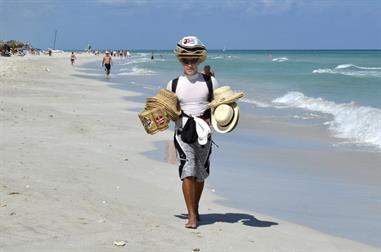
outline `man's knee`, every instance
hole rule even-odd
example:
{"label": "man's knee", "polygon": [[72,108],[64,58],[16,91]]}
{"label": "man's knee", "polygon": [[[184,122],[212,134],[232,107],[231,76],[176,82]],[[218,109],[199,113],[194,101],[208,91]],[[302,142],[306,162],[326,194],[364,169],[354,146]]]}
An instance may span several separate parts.
{"label": "man's knee", "polygon": [[185,181],[196,181],[196,177],[192,176],[187,176],[189,177],[185,177],[184,180]]}

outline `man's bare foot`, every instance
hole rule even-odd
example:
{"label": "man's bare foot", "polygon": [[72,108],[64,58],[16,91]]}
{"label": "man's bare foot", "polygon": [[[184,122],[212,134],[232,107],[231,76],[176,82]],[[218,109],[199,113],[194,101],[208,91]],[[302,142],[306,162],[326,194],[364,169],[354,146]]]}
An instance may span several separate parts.
{"label": "man's bare foot", "polygon": [[197,224],[191,224],[187,223],[185,226],[185,228],[193,229],[197,229]]}
{"label": "man's bare foot", "polygon": [[186,228],[195,229],[196,229],[198,225],[197,221],[197,217],[193,216],[195,217],[190,217],[189,216],[188,221],[185,225]]}

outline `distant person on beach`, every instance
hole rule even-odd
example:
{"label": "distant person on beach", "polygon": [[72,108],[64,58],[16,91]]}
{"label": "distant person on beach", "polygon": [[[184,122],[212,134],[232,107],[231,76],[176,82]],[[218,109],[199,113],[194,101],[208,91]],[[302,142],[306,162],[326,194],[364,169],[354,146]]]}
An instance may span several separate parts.
{"label": "distant person on beach", "polygon": [[210,65],[205,65],[203,71],[204,74],[206,75],[215,77],[214,71],[212,70],[211,69]]}
{"label": "distant person on beach", "polygon": [[152,52],[151,56],[151,60],[154,60],[154,53]]}
{"label": "distant person on beach", "polygon": [[[202,74],[198,72],[198,65],[206,59],[207,55],[207,49],[196,36],[187,36],[180,40],[177,45],[175,51],[176,57],[182,65],[183,70],[183,74],[168,83],[167,89],[176,93],[182,110],[182,114],[175,124],[175,130],[174,143],[176,150],[179,163],[179,175],[182,182],[182,189],[188,213],[188,220],[184,227],[196,229],[200,220],[199,209],[199,204],[204,186],[204,181],[209,175],[211,147],[211,136],[210,132],[211,114],[208,104],[213,99],[213,90],[218,87],[218,83],[215,78]],[[197,125],[203,125],[207,135],[205,141],[191,140],[184,136],[193,131],[188,129],[194,119]]]}
{"label": "distant person on beach", "polygon": [[112,60],[112,58],[109,51],[106,51],[105,54],[104,58],[103,56],[102,66],[104,66],[105,67],[106,75],[109,76],[111,68]]}
{"label": "distant person on beach", "polygon": [[71,65],[75,65],[74,64],[76,58],[76,56],[73,51],[70,57]]}

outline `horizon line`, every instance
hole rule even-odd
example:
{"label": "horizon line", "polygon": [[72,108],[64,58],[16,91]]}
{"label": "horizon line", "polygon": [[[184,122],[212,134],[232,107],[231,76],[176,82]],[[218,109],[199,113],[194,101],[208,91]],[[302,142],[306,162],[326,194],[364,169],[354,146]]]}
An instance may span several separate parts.
{"label": "horizon line", "polygon": [[[381,51],[381,48],[361,49],[355,49],[351,48],[347,49],[318,49],[314,48],[316,49],[225,49],[227,50],[219,49],[208,49],[208,51]],[[107,50],[118,50],[139,51],[148,51],[152,52],[159,51],[173,51],[173,49],[135,49],[137,48],[132,49],[128,49],[124,48],[120,49],[101,48],[103,49],[98,48],[94,50],[98,50],[102,51]],[[86,49],[75,49],[71,48],[73,49],[62,49],[60,50],[68,51],[72,50],[79,51],[86,51]]]}

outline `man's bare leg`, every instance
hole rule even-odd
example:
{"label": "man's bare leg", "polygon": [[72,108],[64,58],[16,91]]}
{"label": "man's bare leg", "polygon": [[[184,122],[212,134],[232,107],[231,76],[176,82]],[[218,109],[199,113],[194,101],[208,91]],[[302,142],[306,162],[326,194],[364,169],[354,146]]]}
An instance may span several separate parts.
{"label": "man's bare leg", "polygon": [[199,207],[199,203],[203,190],[204,186],[204,182],[197,182],[196,180],[195,185],[195,211],[197,219],[197,221],[200,221],[199,213],[198,209]]}
{"label": "man's bare leg", "polygon": [[183,180],[182,187],[183,193],[186,205],[188,212],[188,221],[185,226],[187,228],[196,228],[197,226],[197,218],[195,210],[197,208],[195,207],[196,201],[195,194],[196,182],[194,177],[187,177]]}

